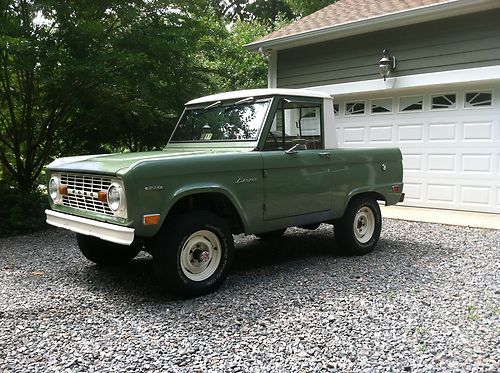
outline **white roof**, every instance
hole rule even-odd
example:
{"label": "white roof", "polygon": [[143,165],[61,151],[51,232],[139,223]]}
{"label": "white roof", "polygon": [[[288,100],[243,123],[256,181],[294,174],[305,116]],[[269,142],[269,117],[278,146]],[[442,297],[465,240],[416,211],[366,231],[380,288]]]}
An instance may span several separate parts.
{"label": "white roof", "polygon": [[289,89],[269,88],[264,89],[257,89],[243,90],[221,93],[198,98],[187,102],[186,105],[191,105],[209,102],[222,101],[234,99],[241,99],[249,97],[254,97],[275,95],[300,96],[318,98],[331,98],[331,96],[323,92],[305,89]]}

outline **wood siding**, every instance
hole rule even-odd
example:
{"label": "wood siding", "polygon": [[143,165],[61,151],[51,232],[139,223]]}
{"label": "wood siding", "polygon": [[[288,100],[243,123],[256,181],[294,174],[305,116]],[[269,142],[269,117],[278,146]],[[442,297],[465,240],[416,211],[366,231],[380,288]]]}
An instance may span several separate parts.
{"label": "wood siding", "polygon": [[388,30],[279,51],[278,56],[277,71],[278,87],[297,88],[376,79],[380,78],[377,69],[382,49],[387,49],[397,58],[397,69],[391,76],[401,76],[496,65],[500,65],[500,8],[496,10]]}

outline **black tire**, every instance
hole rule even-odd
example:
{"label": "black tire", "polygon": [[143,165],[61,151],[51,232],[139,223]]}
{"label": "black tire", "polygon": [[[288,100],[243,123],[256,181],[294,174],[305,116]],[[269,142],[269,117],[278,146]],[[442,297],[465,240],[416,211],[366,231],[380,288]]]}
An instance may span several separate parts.
{"label": "black tire", "polygon": [[226,222],[216,215],[206,211],[193,211],[180,216],[164,226],[152,242],[153,250],[153,262],[156,275],[161,285],[171,293],[183,297],[196,297],[213,291],[219,287],[226,278],[233,260],[234,242],[231,232]]}
{"label": "black tire", "polygon": [[259,233],[254,235],[257,237],[261,240],[266,241],[271,241],[280,239],[284,234],[286,230],[287,229],[282,229],[274,231]]}
{"label": "black tire", "polygon": [[98,265],[103,266],[121,265],[129,262],[136,257],[141,250],[141,247],[136,242],[129,246],[116,244],[94,237],[81,234],[77,234],[77,242],[80,250],[87,259]]}
{"label": "black tire", "polygon": [[382,224],[382,219],[378,203],[374,198],[367,196],[360,196],[353,198],[348,205],[344,215],[341,219],[335,222],[334,227],[335,237],[341,248],[354,255],[363,255],[373,251],[379,240]]}

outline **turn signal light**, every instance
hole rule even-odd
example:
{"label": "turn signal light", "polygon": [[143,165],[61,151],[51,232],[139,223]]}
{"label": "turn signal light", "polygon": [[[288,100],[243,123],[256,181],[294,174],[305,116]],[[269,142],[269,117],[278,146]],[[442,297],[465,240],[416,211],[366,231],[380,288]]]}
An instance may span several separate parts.
{"label": "turn signal light", "polygon": [[98,200],[102,202],[107,202],[107,192],[105,191],[99,191],[98,194]]}
{"label": "turn signal light", "polygon": [[160,219],[160,214],[151,214],[149,215],[144,215],[143,219],[144,225],[157,225]]}
{"label": "turn signal light", "polygon": [[59,186],[58,190],[60,195],[67,195],[68,193],[67,189],[67,185],[63,185],[63,184]]}

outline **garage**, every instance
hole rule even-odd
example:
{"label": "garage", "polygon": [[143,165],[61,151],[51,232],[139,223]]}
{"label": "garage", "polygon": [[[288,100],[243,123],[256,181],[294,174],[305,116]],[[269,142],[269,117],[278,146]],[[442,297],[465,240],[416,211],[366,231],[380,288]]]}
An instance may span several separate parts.
{"label": "garage", "polygon": [[334,98],[339,145],[347,147],[376,147],[395,146],[402,150],[405,173],[404,177],[406,198],[404,204],[408,206],[426,207],[496,213],[500,213],[500,96],[500,84],[479,86],[466,85],[407,90],[402,90],[394,94],[381,93],[369,95],[344,95]]}

